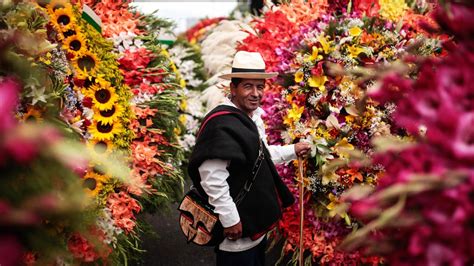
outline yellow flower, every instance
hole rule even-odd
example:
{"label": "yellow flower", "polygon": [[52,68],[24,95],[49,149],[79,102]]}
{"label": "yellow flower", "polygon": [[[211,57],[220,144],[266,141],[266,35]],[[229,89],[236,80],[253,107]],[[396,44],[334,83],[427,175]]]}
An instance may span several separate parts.
{"label": "yellow flower", "polygon": [[347,138],[344,138],[338,142],[334,147],[334,150],[343,158],[348,158],[349,156],[349,152],[353,150],[354,150],[354,146],[348,142]]}
{"label": "yellow flower", "polygon": [[349,53],[351,58],[354,59],[352,58],[357,58],[359,54],[365,51],[364,49],[360,47],[357,47],[354,45],[347,47],[347,49]]}
{"label": "yellow flower", "polygon": [[121,133],[122,129],[121,125],[119,123],[105,124],[100,123],[102,122],[94,121],[88,128],[89,133],[91,134],[93,139],[96,139],[100,141],[113,139],[114,135],[120,133]]}
{"label": "yellow flower", "polygon": [[289,110],[287,115],[284,120],[284,122],[285,124],[290,125],[294,123],[295,121],[299,121],[304,110],[304,106],[299,107],[298,105],[294,104],[292,104],[292,109]]}
{"label": "yellow flower", "polygon": [[97,84],[90,86],[90,89],[86,91],[86,96],[89,96],[93,101],[94,107],[102,111],[105,110],[110,110],[114,106],[117,101],[118,97],[116,93],[114,88],[110,86],[110,83],[106,82],[105,81],[104,86],[99,86],[99,84]]}
{"label": "yellow flower", "polygon": [[103,140],[91,139],[87,144],[88,148],[93,152],[93,155],[98,156],[102,156],[110,154],[113,151],[114,147],[112,141],[108,140]]}
{"label": "yellow flower", "polygon": [[297,71],[295,74],[295,75],[294,79],[296,83],[300,83],[302,80],[303,82],[304,74],[302,71]]}
{"label": "yellow flower", "polygon": [[186,115],[182,114],[179,116],[179,122],[180,120],[181,124],[185,125],[187,120]]}
{"label": "yellow flower", "polygon": [[359,27],[355,26],[355,27],[350,28],[349,31],[350,36],[354,37],[359,36],[362,32],[362,31]]}
{"label": "yellow flower", "polygon": [[180,109],[183,111],[185,111],[187,107],[187,101],[186,100],[182,100],[180,104]]}
{"label": "yellow flower", "polygon": [[184,79],[180,79],[180,86],[181,88],[185,88],[186,86],[186,81]]}
{"label": "yellow flower", "polygon": [[74,55],[75,56],[83,57],[85,52],[87,51],[86,44],[86,42],[82,34],[78,33],[77,34],[67,37],[63,42],[63,46],[66,51]]}
{"label": "yellow flower", "polygon": [[83,187],[85,191],[89,196],[93,197],[98,195],[102,189],[103,188],[103,184],[108,180],[107,176],[91,172],[88,172],[83,178]]}
{"label": "yellow flower", "polygon": [[379,13],[381,17],[394,21],[395,21],[403,17],[405,13],[408,8],[404,0],[379,0],[380,9]]}
{"label": "yellow flower", "polygon": [[94,108],[94,117],[93,115],[94,120],[101,122],[103,124],[111,124],[117,121],[120,116],[122,115],[124,107],[117,103],[115,103],[112,107],[111,109],[105,110],[99,110],[98,108]]}
{"label": "yellow flower", "polygon": [[329,54],[331,51],[331,42],[327,41],[326,36],[325,38],[324,33],[322,33],[318,38],[318,40],[322,47],[325,54]]}
{"label": "yellow flower", "polygon": [[80,55],[76,56],[72,61],[74,67],[76,71],[79,75],[83,75],[86,76],[90,74],[95,74],[98,68],[99,63],[100,64],[99,60],[96,55],[90,52],[90,51],[86,51]]}
{"label": "yellow flower", "polygon": [[323,92],[325,91],[325,87],[324,85],[327,80],[328,80],[326,76],[324,75],[322,76],[312,76],[312,77],[308,79],[308,83],[310,87],[318,88],[321,92]]}
{"label": "yellow flower", "polygon": [[322,58],[321,54],[320,56],[319,53],[319,49],[315,46],[312,47],[312,52],[311,57],[310,57],[312,61],[319,60],[317,59],[321,60]]}
{"label": "yellow flower", "polygon": [[42,113],[38,108],[36,108],[33,106],[29,106],[27,107],[27,111],[21,118],[21,120],[25,122],[43,122]]}

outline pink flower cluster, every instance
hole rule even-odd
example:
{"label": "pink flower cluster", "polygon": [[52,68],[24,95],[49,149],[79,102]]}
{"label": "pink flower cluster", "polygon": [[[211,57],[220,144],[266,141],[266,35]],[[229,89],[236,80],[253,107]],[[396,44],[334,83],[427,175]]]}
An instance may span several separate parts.
{"label": "pink flower cluster", "polygon": [[406,129],[416,140],[416,144],[399,152],[391,151],[375,155],[374,162],[383,165],[386,171],[376,192],[365,199],[354,201],[351,210],[354,215],[368,223],[386,214],[386,210],[394,204],[394,200],[380,200],[396,187],[398,191],[411,189],[421,175],[427,188],[415,193],[407,193],[403,208],[396,218],[391,220],[375,234],[371,234],[369,239],[365,239],[365,244],[380,254],[384,254],[391,265],[472,265],[474,261],[474,175],[474,72],[472,68],[474,64],[474,25],[470,22],[474,13],[474,7],[460,3],[452,3],[445,12],[444,8],[437,16],[439,24],[455,35],[458,45],[444,57],[436,60],[430,59],[421,64],[418,78],[414,81],[408,80],[402,75],[393,74],[383,78],[383,87],[369,96],[382,103],[389,101],[394,102],[397,108],[394,114],[395,122]]}

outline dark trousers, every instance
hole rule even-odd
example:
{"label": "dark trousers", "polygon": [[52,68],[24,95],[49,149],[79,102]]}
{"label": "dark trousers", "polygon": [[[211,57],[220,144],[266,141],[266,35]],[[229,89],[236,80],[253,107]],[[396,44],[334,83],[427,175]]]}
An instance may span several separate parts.
{"label": "dark trousers", "polygon": [[219,266],[265,266],[265,257],[266,241],[267,243],[266,236],[258,245],[248,250],[240,252],[229,252],[218,250],[216,252],[216,265]]}

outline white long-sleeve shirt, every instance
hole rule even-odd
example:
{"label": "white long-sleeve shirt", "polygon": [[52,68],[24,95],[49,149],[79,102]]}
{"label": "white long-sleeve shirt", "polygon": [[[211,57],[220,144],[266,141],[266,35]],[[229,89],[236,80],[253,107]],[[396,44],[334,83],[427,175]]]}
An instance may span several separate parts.
{"label": "white long-sleeve shirt", "polygon": [[[219,214],[219,218],[222,224],[225,228],[233,226],[240,222],[240,217],[238,213],[237,208],[230,194],[230,190],[227,181],[229,174],[227,167],[231,161],[216,159],[211,159],[203,162],[198,169],[200,174],[201,179],[200,183],[209,198],[209,203],[215,207],[215,212]],[[279,146],[275,145],[268,145],[265,130],[264,123],[260,116],[265,112],[261,108],[257,108],[251,117],[258,129],[260,136],[270,153],[273,162],[277,164],[289,161],[297,158],[295,151],[294,145]],[[233,252],[238,252],[247,250],[259,244],[265,236],[253,241],[249,237],[236,240],[228,240],[227,238],[220,244],[219,249],[224,251]],[[235,107],[236,107],[231,101],[223,103]]]}

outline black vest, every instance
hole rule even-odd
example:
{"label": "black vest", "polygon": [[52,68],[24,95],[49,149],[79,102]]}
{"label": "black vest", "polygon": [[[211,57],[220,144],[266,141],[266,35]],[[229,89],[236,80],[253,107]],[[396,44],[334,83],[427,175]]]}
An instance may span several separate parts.
{"label": "black vest", "polygon": [[[221,115],[211,118],[201,130],[190,158],[188,170],[193,183],[204,196],[205,194],[200,184],[200,177],[198,168],[205,160],[214,159],[229,160],[230,164],[227,168],[230,174],[227,180],[230,188],[230,195],[234,198],[240,191],[247,179],[251,177],[251,171],[258,155],[259,145],[259,137],[257,127],[248,115],[234,107],[221,105],[217,107],[206,116],[203,121],[216,112],[225,111],[232,112],[229,114]],[[263,144],[265,156],[259,172],[251,189],[238,207],[239,214],[243,228],[243,237],[257,238],[272,228],[281,217],[281,208],[289,206],[293,203],[294,199],[291,193],[283,182],[277,172],[266,148]]]}

